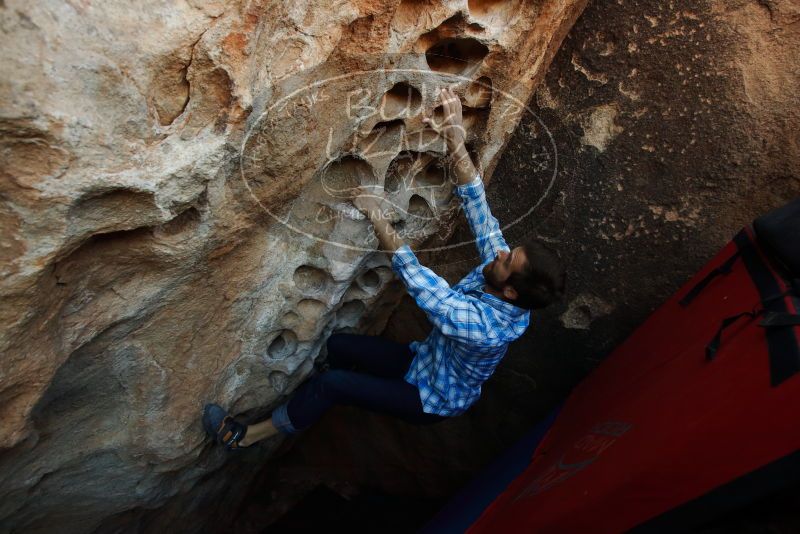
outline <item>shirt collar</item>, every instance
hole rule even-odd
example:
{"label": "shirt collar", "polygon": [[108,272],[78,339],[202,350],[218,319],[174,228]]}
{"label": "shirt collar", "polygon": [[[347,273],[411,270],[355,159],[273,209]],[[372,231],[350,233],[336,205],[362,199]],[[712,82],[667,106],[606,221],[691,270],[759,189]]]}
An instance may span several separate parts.
{"label": "shirt collar", "polygon": [[484,292],[483,288],[487,283],[482,272],[482,268],[487,262],[476,267],[477,275],[473,283],[473,287],[466,293],[472,293],[479,299],[513,319],[516,319],[528,313],[529,310],[519,307],[491,294]]}
{"label": "shirt collar", "polygon": [[517,318],[529,312],[529,310],[519,307],[489,293],[482,291],[482,285],[477,288],[476,292],[479,294],[479,299],[483,301],[507,315],[513,318]]}

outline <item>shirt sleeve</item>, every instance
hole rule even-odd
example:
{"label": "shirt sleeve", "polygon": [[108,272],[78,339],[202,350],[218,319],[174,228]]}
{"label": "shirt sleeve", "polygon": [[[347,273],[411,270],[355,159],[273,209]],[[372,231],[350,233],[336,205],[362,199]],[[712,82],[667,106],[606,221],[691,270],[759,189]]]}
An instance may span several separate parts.
{"label": "shirt sleeve", "polygon": [[408,292],[420,308],[424,311],[431,322],[443,335],[458,341],[474,343],[480,343],[486,340],[481,314],[472,302],[461,293],[452,289],[446,281],[428,268],[420,264],[416,256],[407,244],[396,250],[392,258],[392,268],[407,287]]}
{"label": "shirt sleeve", "polygon": [[498,221],[492,214],[488,205],[481,176],[478,174],[471,183],[456,186],[457,194],[462,198],[465,215],[473,234],[482,262],[486,262],[494,259],[498,250],[510,250],[501,232]]}

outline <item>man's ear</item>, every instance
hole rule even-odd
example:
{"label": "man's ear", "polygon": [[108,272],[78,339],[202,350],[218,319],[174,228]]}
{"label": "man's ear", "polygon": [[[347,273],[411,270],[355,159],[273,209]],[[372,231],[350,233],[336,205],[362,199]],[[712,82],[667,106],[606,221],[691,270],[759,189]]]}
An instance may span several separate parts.
{"label": "man's ear", "polygon": [[512,301],[516,300],[518,296],[518,292],[512,285],[506,284],[503,288],[502,293],[504,297],[508,300],[512,300]]}

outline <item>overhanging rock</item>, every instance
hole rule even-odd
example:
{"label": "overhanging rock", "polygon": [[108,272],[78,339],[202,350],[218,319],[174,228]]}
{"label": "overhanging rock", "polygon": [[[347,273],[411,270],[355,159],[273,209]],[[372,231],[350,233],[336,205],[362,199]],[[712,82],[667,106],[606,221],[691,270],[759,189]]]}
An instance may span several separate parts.
{"label": "overhanging rock", "polygon": [[103,530],[174,501],[186,503],[172,518],[211,511],[211,499],[222,493],[235,503],[229,470],[209,478],[225,461],[205,440],[197,421],[203,402],[214,400],[239,412],[265,412],[307,377],[330,331],[365,329],[384,318],[396,300],[386,256],[375,251],[369,227],[348,201],[357,185],[372,184],[385,189],[396,225],[417,248],[445,241],[457,211],[441,140],[421,123],[423,114],[437,115],[436,89],[453,84],[464,103],[469,148],[487,178],[559,43],[582,9],[585,0],[430,2],[289,3],[240,2],[118,4],[73,2],[6,2],[2,9],[2,178],[0,182],[1,270],[0,395],[0,524],[36,532],[57,525],[60,532]]}

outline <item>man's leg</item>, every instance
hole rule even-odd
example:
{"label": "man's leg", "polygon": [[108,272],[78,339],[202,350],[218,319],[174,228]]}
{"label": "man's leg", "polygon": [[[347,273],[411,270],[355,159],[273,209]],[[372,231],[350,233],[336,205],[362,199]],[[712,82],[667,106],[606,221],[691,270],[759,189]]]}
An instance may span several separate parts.
{"label": "man's leg", "polygon": [[[327,359],[332,369],[354,370],[382,378],[403,378],[414,356],[407,344],[397,343],[382,337],[351,334],[333,334],[327,341],[328,354]],[[271,437],[279,432],[271,418],[261,422],[249,425],[246,436],[241,442],[241,446],[247,446],[255,442]],[[288,417],[285,404],[278,413],[279,424],[286,428]],[[418,390],[414,389],[418,399]],[[300,392],[299,388],[295,396]]]}
{"label": "man's leg", "polygon": [[248,427],[247,434],[241,444],[246,446],[280,432],[291,434],[304,430],[312,425],[329,409],[336,404],[356,406],[372,411],[395,416],[413,424],[430,424],[444,419],[446,417],[423,412],[418,389],[401,378],[390,379],[344,370],[334,369],[315,376],[298,388],[291,400],[276,409],[271,419]]}
{"label": "man's leg", "polygon": [[248,425],[245,437],[240,441],[240,445],[245,447],[262,440],[278,434],[279,430],[274,425],[271,418],[255,424]]}
{"label": "man's leg", "polygon": [[403,378],[414,356],[408,345],[395,342],[382,337],[351,334],[334,334],[328,338],[327,345],[328,353],[327,360],[332,368],[336,369],[353,370],[375,376],[387,378]]}

